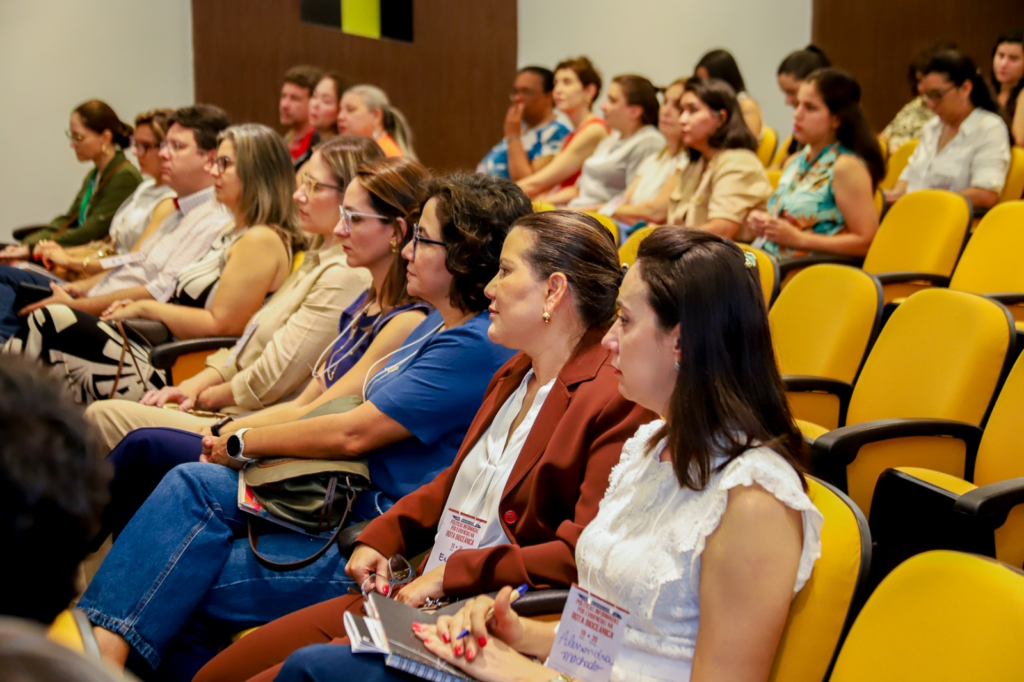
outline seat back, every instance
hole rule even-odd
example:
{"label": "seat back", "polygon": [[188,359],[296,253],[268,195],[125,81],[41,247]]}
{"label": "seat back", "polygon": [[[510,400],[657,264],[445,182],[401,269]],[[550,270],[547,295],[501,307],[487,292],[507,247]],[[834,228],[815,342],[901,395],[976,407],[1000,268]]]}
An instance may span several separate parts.
{"label": "seat back", "polygon": [[532,205],[534,212],[544,212],[549,211],[556,210],[556,206],[550,202],[538,201],[532,201]]}
{"label": "seat back", "polygon": [[[891,418],[926,418],[945,419],[982,425],[1003,375],[1014,344],[1014,328],[1006,307],[984,297],[945,289],[929,289],[912,295],[897,308],[879,335],[855,384],[846,419],[848,425]],[[963,477],[966,452],[962,442],[953,438],[899,438],[862,447],[856,460],[847,468],[848,492],[857,504],[867,510],[878,476],[886,469],[901,466],[919,466]]]}
{"label": "seat back", "polygon": [[768,126],[762,126],[761,137],[758,144],[757,155],[762,164],[767,168],[771,163],[775,154],[778,140],[778,136],[775,130]]}
{"label": "seat back", "polygon": [[864,590],[869,572],[871,541],[867,523],[863,515],[850,499],[828,484],[808,477],[809,497],[825,518],[821,536],[822,551],[809,580],[791,604],[788,619],[780,641],[769,680],[773,682],[822,682],[865,595]]}
{"label": "seat back", "polygon": [[83,612],[73,609],[68,609],[61,612],[47,630],[47,639],[78,653],[99,661],[100,655],[99,648],[94,635],[92,625]]}
{"label": "seat back", "polygon": [[617,222],[612,218],[606,215],[595,212],[587,211],[586,214],[596,220],[609,231],[613,238],[616,246],[619,244],[619,227]]}
{"label": "seat back", "polygon": [[778,189],[779,184],[782,174],[782,170],[776,169],[770,169],[766,171],[769,182],[773,190],[774,191]]}
{"label": "seat back", "polygon": [[631,266],[635,263],[640,242],[658,226],[649,226],[634,231],[619,248],[619,258],[622,263]]}
{"label": "seat back", "polygon": [[1015,201],[1024,198],[1024,148],[1017,146],[1012,146],[1010,162],[1005,184],[999,200],[1001,202]]}
{"label": "seat back", "polygon": [[785,138],[780,145],[778,145],[775,153],[771,161],[771,166],[780,169],[788,156],[788,151],[793,141],[792,135]]}
{"label": "seat back", "polygon": [[1024,573],[993,560],[972,555],[946,551],[934,551],[918,555],[901,564],[881,582],[856,619],[840,651],[829,682],[883,682],[977,680],[1024,680],[1024,647],[1020,647],[1020,633],[1024,631]]}
{"label": "seat back", "polygon": [[889,149],[889,155],[886,164],[886,175],[879,184],[880,189],[889,190],[894,188],[914,151],[918,143],[917,139],[905,143],[896,150]]}
{"label": "seat back", "polygon": [[[880,325],[882,310],[882,291],[877,279],[864,271],[846,266],[822,264],[806,268],[797,273],[781,292],[769,311],[769,319],[778,366],[781,374],[828,378],[852,384]],[[838,426],[839,406],[837,397],[824,393],[801,392],[788,395],[794,416],[812,422]]]}
{"label": "seat back", "polygon": [[779,290],[779,279],[778,265],[774,257],[761,249],[742,243],[736,244],[745,252],[753,253],[756,258],[759,277],[766,307],[770,307],[778,294]]}
{"label": "seat back", "polygon": [[1015,201],[997,205],[985,215],[972,235],[957,265],[950,282],[950,288],[979,294],[1000,293],[1024,293],[1024,265],[1021,261],[1021,255],[1024,251],[1024,201]]}

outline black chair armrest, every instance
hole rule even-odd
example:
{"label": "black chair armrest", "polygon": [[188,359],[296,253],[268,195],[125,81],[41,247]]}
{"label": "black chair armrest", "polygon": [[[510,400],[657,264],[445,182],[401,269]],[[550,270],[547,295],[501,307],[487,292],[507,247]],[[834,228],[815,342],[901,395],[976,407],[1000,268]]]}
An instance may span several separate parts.
{"label": "black chair armrest", "polygon": [[12,231],[12,237],[14,240],[19,242],[30,236],[35,232],[47,226],[43,224],[33,225],[17,228]]}
{"label": "black chair armrest", "polygon": [[820,377],[793,375],[784,375],[782,379],[788,392],[813,392],[826,393],[837,396],[840,404],[839,417],[839,424],[844,424],[853,389],[851,384],[837,380]]}
{"label": "black chair armrest", "polygon": [[150,363],[154,368],[163,370],[171,368],[179,357],[189,353],[215,350],[231,347],[238,341],[238,337],[228,336],[222,336],[169,342],[155,346],[150,352]]}
{"label": "black chair armrest", "polygon": [[1014,305],[1024,303],[1024,292],[1019,292],[1017,293],[989,293],[983,295],[1006,305]]}
{"label": "black chair armrest", "polygon": [[338,536],[337,543],[340,554],[347,559],[350,557],[359,536],[364,529],[369,525],[370,521],[363,521],[352,525],[344,529]]}
{"label": "black chair armrest", "polygon": [[955,511],[985,520],[990,527],[994,529],[1002,526],[1005,522],[1009,513],[1015,506],[1024,503],[1024,478],[1015,478],[979,487],[960,496],[955,504]]}
{"label": "black chair armrest", "polygon": [[860,449],[870,443],[905,437],[949,437],[962,440],[966,447],[965,476],[969,481],[973,476],[974,463],[982,433],[981,428],[975,425],[950,420],[902,418],[879,420],[839,428],[822,435],[812,445],[813,470],[819,475],[843,490],[847,490],[846,467],[855,460]]}
{"label": "black chair armrest", "polygon": [[949,276],[938,275],[930,273],[914,272],[892,272],[875,275],[882,285],[900,283],[919,281],[926,281],[933,285],[943,287],[948,287],[950,279]]}
{"label": "black chair armrest", "polygon": [[534,591],[528,591],[511,605],[517,614],[524,617],[533,617],[561,613],[567,600],[570,590],[562,588],[551,588]]}
{"label": "black chair armrest", "polygon": [[780,280],[784,279],[791,271],[808,267],[819,264],[829,264],[848,265],[859,268],[863,263],[864,257],[837,254],[813,253],[806,256],[779,259],[778,265]]}

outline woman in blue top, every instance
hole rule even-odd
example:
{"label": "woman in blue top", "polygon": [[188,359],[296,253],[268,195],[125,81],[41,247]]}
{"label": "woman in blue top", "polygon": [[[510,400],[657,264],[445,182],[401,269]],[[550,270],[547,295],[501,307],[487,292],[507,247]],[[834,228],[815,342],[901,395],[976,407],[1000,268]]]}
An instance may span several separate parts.
{"label": "woman in blue top", "polygon": [[776,255],[787,257],[805,255],[809,252],[828,252],[860,256],[865,255],[878,227],[878,214],[874,205],[874,191],[885,172],[881,150],[864,117],[860,104],[860,87],[852,75],[838,69],[826,68],[814,72],[800,85],[794,117],[793,137],[804,147],[785,167],[777,190],[768,201],[768,211],[753,211],[748,218],[748,224],[758,237],[753,243]]}
{"label": "woman in blue top", "polygon": [[[245,457],[296,456],[311,458],[369,457],[373,488],[359,496],[355,517],[372,517],[387,509],[398,497],[428,481],[451,464],[493,374],[514,352],[488,340],[485,287],[496,270],[504,238],[514,220],[533,211],[529,198],[510,181],[481,175],[450,177],[430,184],[419,222],[409,224],[413,239],[402,251],[408,262],[408,292],[436,308],[397,351],[374,364],[360,390],[366,402],[349,412],[311,417],[298,424],[279,424],[236,430]],[[162,678],[189,680],[234,632],[270,621],[300,608],[344,594],[352,585],[339,554],[331,552],[303,570],[280,574],[261,567],[252,554],[247,537],[249,515],[237,508],[239,462],[227,456],[225,431],[237,427],[232,422],[216,437],[204,437],[202,462],[179,465],[168,474],[121,534],[78,605],[92,622],[105,660],[122,667],[131,655],[141,671],[160,669]],[[307,536],[280,531],[261,538],[261,549],[278,561],[308,556],[311,552]],[[355,207],[344,206],[354,213],[343,229],[353,235],[376,228],[384,218],[370,214],[354,215]]]}

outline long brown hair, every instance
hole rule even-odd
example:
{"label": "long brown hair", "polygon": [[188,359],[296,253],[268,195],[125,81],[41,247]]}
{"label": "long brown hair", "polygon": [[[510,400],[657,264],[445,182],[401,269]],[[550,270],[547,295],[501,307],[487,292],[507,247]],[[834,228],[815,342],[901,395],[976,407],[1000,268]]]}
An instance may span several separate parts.
{"label": "long brown hair", "polygon": [[[694,77],[687,80],[684,86],[684,92],[692,93],[714,112],[725,110],[728,117],[708,139],[708,144],[711,148],[720,150],[741,148],[756,152],[758,145],[757,140],[745,122],[733,88],[725,81],[713,78],[706,80]],[[689,152],[691,160],[696,161],[702,156],[699,151],[692,149]]]}
{"label": "long brown hair", "polygon": [[732,242],[704,230],[675,227],[659,227],[640,243],[636,266],[649,291],[648,299],[662,330],[680,329],[679,347],[681,359],[664,426],[654,442],[666,439],[679,485],[698,491],[705,488],[713,475],[717,457],[724,457],[723,467],[752,447],[769,446],[800,472],[805,470],[806,448],[789,410],[773,351],[766,310],[756,267],[748,269],[743,252]]}

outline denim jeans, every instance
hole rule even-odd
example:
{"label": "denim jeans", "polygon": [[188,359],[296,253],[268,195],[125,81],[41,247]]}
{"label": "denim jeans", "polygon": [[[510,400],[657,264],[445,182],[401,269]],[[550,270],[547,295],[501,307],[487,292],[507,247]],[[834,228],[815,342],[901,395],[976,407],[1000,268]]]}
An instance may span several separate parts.
{"label": "denim jeans", "polygon": [[[77,606],[97,625],[122,636],[153,671],[173,666],[177,678],[190,679],[234,633],[267,622],[304,607],[348,593],[355,585],[344,573],[344,559],[333,550],[307,568],[285,573],[272,571],[256,562],[247,537],[250,515],[237,508],[238,473],[223,466],[196,462],[179,465],[169,472],[119,537]],[[260,550],[274,560],[292,560],[312,554],[321,541],[262,521]]]}
{"label": "denim jeans", "polygon": [[[335,682],[341,679],[359,680],[361,682],[407,682],[417,678],[385,666],[383,655],[371,654],[353,654],[348,646],[337,644],[321,644],[302,648],[289,656],[275,679],[275,682]],[[344,671],[344,677],[339,676],[339,671]]]}
{"label": "denim jeans", "polygon": [[18,331],[23,323],[22,319],[17,315],[17,311],[14,307],[14,302],[20,283],[27,283],[47,287],[52,281],[40,275],[10,266],[0,266],[0,343],[4,342]]}

